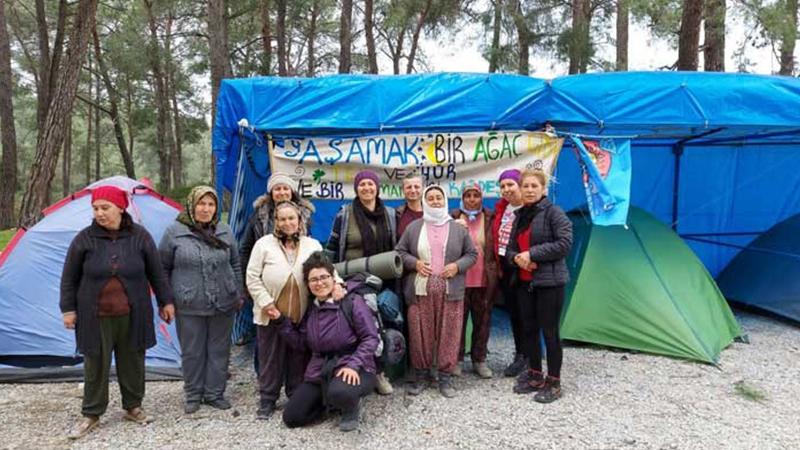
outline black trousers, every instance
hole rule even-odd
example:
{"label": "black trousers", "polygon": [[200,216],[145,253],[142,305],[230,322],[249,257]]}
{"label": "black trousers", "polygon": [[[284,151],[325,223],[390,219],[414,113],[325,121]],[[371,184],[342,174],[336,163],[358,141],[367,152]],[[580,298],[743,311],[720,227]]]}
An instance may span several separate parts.
{"label": "black trousers", "polygon": [[[303,426],[313,422],[319,418],[326,408],[323,399],[322,385],[305,381],[296,389],[286,405],[283,414],[283,420],[287,427],[292,428]],[[360,384],[355,386],[344,383],[341,377],[334,377],[329,383],[327,393],[327,407],[340,410],[344,413],[352,411],[357,407],[361,397],[368,395],[373,391],[376,383],[375,374],[359,370]]]}
{"label": "black trousers", "polygon": [[535,288],[529,291],[527,286],[516,288],[518,305],[521,315],[523,334],[523,350],[529,361],[529,368],[542,372],[541,337],[543,334],[545,343],[548,375],[559,378],[563,357],[563,351],[559,331],[561,311],[564,299],[564,287],[545,287]]}
{"label": "black trousers", "polygon": [[504,278],[500,278],[498,284],[499,289],[502,294],[505,307],[509,315],[514,343],[515,353],[521,353],[525,354],[523,348],[523,335],[521,315],[519,307],[518,295],[514,287],[508,285],[509,275]]}

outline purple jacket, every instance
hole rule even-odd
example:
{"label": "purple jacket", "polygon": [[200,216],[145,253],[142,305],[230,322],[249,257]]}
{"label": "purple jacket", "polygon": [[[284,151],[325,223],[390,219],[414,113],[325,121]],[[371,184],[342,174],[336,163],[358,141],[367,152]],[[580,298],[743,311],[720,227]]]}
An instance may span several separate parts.
{"label": "purple jacket", "polygon": [[288,320],[283,320],[281,334],[290,347],[299,350],[309,349],[312,355],[305,372],[304,380],[310,382],[320,382],[321,372],[326,354],[343,352],[349,349],[353,350],[340,356],[334,374],[341,367],[347,367],[357,371],[362,370],[372,373],[376,372],[374,355],[379,342],[378,333],[373,314],[360,295],[353,293],[353,319],[354,328],[351,328],[337,302],[320,304],[312,303],[299,325],[295,326]]}

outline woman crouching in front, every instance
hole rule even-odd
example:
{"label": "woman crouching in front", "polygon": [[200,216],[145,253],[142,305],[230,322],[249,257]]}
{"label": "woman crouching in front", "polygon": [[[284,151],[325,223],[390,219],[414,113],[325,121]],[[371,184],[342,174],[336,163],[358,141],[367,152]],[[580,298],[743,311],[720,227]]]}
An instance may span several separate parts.
{"label": "woman crouching in front", "polygon": [[[285,320],[277,308],[272,308],[267,312],[271,319],[281,323],[281,334],[289,345],[297,349],[308,347],[312,356],[305,373],[304,382],[297,388],[284,409],[283,418],[286,425],[291,428],[306,425],[316,420],[327,408],[340,410],[342,415],[339,427],[341,431],[352,431],[358,428],[361,397],[371,393],[376,383],[374,354],[379,342],[378,333],[373,314],[360,295],[351,292],[340,301],[334,295],[335,281],[333,264],[320,252],[316,252],[309,257],[303,265],[303,277],[314,299],[303,319],[297,326]],[[345,301],[352,301],[352,320],[348,320],[340,304]]]}

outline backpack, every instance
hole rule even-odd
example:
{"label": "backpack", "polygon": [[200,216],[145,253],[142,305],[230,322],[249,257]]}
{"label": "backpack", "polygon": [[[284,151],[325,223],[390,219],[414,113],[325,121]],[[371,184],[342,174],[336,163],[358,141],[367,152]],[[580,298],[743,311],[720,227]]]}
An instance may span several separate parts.
{"label": "backpack", "polygon": [[406,340],[400,331],[385,326],[378,307],[378,295],[382,286],[382,279],[361,271],[346,277],[346,283],[348,294],[341,300],[340,308],[350,327],[354,329],[353,314],[353,297],[351,293],[360,294],[373,315],[378,331],[379,343],[375,353],[375,357],[381,367],[387,367],[401,362],[406,352]]}

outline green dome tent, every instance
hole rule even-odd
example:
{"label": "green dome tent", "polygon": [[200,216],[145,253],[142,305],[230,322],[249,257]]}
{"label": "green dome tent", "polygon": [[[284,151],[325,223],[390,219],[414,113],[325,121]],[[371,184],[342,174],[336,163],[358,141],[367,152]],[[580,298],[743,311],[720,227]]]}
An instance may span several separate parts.
{"label": "green dome tent", "polygon": [[568,260],[572,279],[567,288],[561,331],[562,338],[579,341],[713,363],[717,361],[720,351],[741,334],[738,324],[711,276],[690,248],[668,227],[641,209],[631,207],[627,229],[620,226],[604,227],[591,225],[588,215],[573,211],[569,214],[574,226],[574,244]]}

